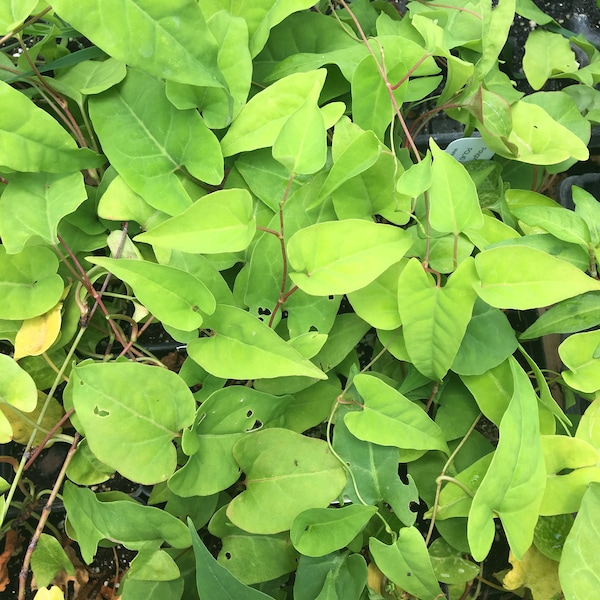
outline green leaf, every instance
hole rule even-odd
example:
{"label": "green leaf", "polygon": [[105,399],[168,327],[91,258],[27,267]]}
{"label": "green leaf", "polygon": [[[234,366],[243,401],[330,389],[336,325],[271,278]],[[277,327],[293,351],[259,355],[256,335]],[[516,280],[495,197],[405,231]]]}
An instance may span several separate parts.
{"label": "green leaf", "polygon": [[60,572],[64,570],[68,575],[75,576],[75,568],[73,564],[69,559],[60,543],[54,536],[42,533],[39,538],[36,546],[31,558],[31,565],[37,586],[42,587],[47,587]]}
{"label": "green leaf", "polygon": [[429,553],[433,570],[438,581],[449,584],[464,584],[472,580],[478,576],[480,567],[472,562],[463,558],[462,553],[451,546],[441,537],[433,541],[429,549]]}
{"label": "green leaf", "polygon": [[223,156],[230,156],[245,151],[272,146],[290,116],[298,110],[311,95],[319,93],[325,81],[326,71],[323,69],[288,76],[274,83],[251,98],[234,121],[221,141]]}
{"label": "green leaf", "polygon": [[600,282],[589,277],[576,267],[565,261],[554,257],[540,250],[524,246],[499,246],[482,252],[475,257],[475,265],[481,281],[480,285],[475,287],[478,295],[491,306],[504,309],[509,308],[520,310],[543,307],[589,291],[600,290]]}
{"label": "green leaf", "polygon": [[323,199],[330,195],[345,182],[362,173],[375,164],[382,151],[382,145],[372,131],[364,131],[345,117],[336,124],[333,137],[332,154],[334,163],[327,177],[319,194],[319,199]]}
{"label": "green leaf", "polygon": [[513,554],[520,559],[531,545],[546,482],[545,469],[540,438],[537,398],[527,375],[512,357],[510,363],[514,384],[513,396],[500,424],[500,439],[489,468],[473,499],[468,520],[468,538],[473,557],[480,562],[486,557],[494,539],[494,513],[500,517]]}
{"label": "green leaf", "polygon": [[36,408],[38,401],[38,396],[36,384],[30,375],[18,365],[16,361],[7,355],[2,353],[0,356],[0,443],[4,444],[10,442],[13,436],[11,424],[5,416],[3,405],[8,405],[7,410],[12,411],[11,407],[27,413],[32,411]]}
{"label": "green leaf", "polygon": [[563,363],[568,370],[562,372],[562,376],[566,384],[577,390],[588,393],[593,393],[600,389],[600,358],[597,354],[597,350],[600,345],[600,329],[588,332],[578,333],[569,336],[559,347],[559,355]]}
{"label": "green leaf", "polygon": [[0,164],[13,170],[27,172],[67,173],[86,168],[99,167],[105,160],[86,148],[78,149],[74,140],[50,114],[38,107],[24,94],[14,89],[0,80],[0,146],[2,150]]}
{"label": "green leaf", "polygon": [[202,197],[180,214],[133,238],[138,241],[191,253],[217,254],[223,252],[235,252],[243,250],[249,245],[255,233],[255,222],[253,204],[250,193],[243,189],[228,189],[217,191]]}
{"label": "green leaf", "polygon": [[64,486],[63,498],[71,530],[74,534],[81,550],[83,559],[87,564],[91,563],[97,550],[98,542],[104,539],[121,544],[130,550],[140,550],[147,542],[167,543],[176,548],[182,549],[190,546],[190,537],[188,529],[180,520],[161,509],[144,505],[119,492],[113,492],[109,498],[102,500],[93,492],[86,488],[79,488],[67,480]]}
{"label": "green leaf", "polygon": [[[509,321],[503,312],[487,305],[482,300],[478,299],[475,303],[472,317],[469,323],[460,347],[452,366],[452,370],[460,375],[480,375],[497,366],[514,353],[519,345]],[[495,340],[493,344],[489,343],[491,339]]]}
{"label": "green leaf", "polygon": [[385,446],[394,446],[400,448],[423,450],[436,449],[448,454],[448,449],[442,432],[419,405],[413,402],[375,376],[360,373],[352,381],[364,401],[363,410],[346,414],[344,421],[350,432],[358,439]]}
{"label": "green leaf", "polygon": [[191,200],[175,173],[185,167],[191,175],[204,182],[217,185],[223,179],[223,160],[217,138],[206,126],[196,110],[179,111],[166,98],[165,83],[139,70],[130,69],[124,81],[119,85],[89,99],[90,117],[105,152],[112,164],[131,189],[140,195],[153,207],[173,215],[178,214],[191,205]]}
{"label": "green leaf", "polygon": [[400,530],[397,542],[391,545],[387,545],[375,538],[369,538],[369,549],[376,564],[386,577],[402,589],[422,600],[433,600],[439,597],[440,591],[425,542],[417,529],[413,527],[405,527]]}
{"label": "green leaf", "polygon": [[232,16],[225,9],[212,15],[207,21],[208,25],[218,44],[217,65],[227,85],[227,89],[183,84],[167,80],[166,92],[171,102],[179,109],[199,109],[207,126],[212,129],[222,129],[228,126],[239,113],[245,104],[251,84],[252,66],[248,43],[248,31],[246,23],[242,18]]}
{"label": "green leaf", "polygon": [[362,501],[372,505],[378,505],[382,502],[389,504],[395,515],[407,526],[414,524],[417,514],[410,509],[411,502],[418,502],[418,491],[412,477],[408,476],[408,485],[402,482],[398,474],[398,454],[397,449],[359,440],[350,433],[343,419],[338,418],[335,428],[334,443],[334,449],[341,456],[354,477],[347,485],[343,495],[356,503]]}
{"label": "green leaf", "polygon": [[68,175],[45,173],[16,173],[9,178],[9,184],[0,197],[0,237],[7,251],[12,254],[20,252],[27,243],[53,245],[58,244],[57,233],[58,224],[64,216],[73,212],[87,197],[82,174],[78,172]]}
{"label": "green leaf", "polygon": [[525,206],[511,209],[511,213],[518,219],[528,225],[534,227],[538,227],[564,241],[580,245],[587,249],[591,241],[588,227],[585,221],[574,212],[562,207],[532,206]]}
{"label": "green leaf", "polygon": [[376,506],[350,505],[339,508],[321,508],[309,509],[299,514],[294,520],[290,532],[291,541],[296,549],[303,555],[316,557],[323,556],[348,545],[363,529],[377,511]]}
{"label": "green leaf", "polygon": [[600,292],[588,292],[558,303],[541,314],[536,321],[518,337],[522,340],[534,339],[553,333],[573,333],[595,327],[600,324]]}
{"label": "green leaf", "polygon": [[323,117],[316,102],[318,98],[310,97],[286,120],[273,144],[273,157],[287,168],[291,174],[312,174],[322,169],[325,164],[327,156],[327,137]]}
{"label": "green leaf", "polygon": [[126,65],[122,62],[110,58],[103,61],[95,61],[89,60],[78,63],[65,73],[55,79],[61,84],[69,86],[84,96],[98,94],[121,82],[125,77],[127,73]]}
{"label": "green leaf", "polygon": [[240,473],[239,468],[232,455],[232,449],[237,441],[251,432],[260,429],[285,413],[293,399],[292,395],[278,397],[243,386],[229,386],[211,394],[198,411],[193,427],[183,431],[182,450],[190,457],[185,465],[174,474],[169,481],[169,488],[181,497],[198,496],[207,496],[228,488],[236,482]]}
{"label": "green leaf", "polygon": [[220,565],[207,549],[196,532],[192,522],[188,519],[189,532],[191,536],[193,549],[196,562],[196,582],[198,594],[202,598],[209,598],[213,600],[267,600],[271,597],[242,583],[231,574],[226,567]]}
{"label": "green leaf", "polygon": [[398,305],[398,279],[408,260],[403,260],[391,266],[372,282],[364,287],[348,294],[348,299],[357,315],[374,327],[385,330],[393,330],[399,328],[401,323]]}
{"label": "green leaf", "polygon": [[481,128],[480,132],[487,146],[496,153],[504,157],[536,165],[553,165],[572,158],[582,161],[587,160],[589,156],[587,145],[576,135],[555,120],[540,106],[523,101],[518,101],[511,106],[512,130],[507,138],[496,137],[487,132],[486,128]]}
{"label": "green leaf", "polygon": [[[11,32],[21,24],[32,12],[37,4],[37,0],[9,0],[4,2],[0,10],[0,34],[7,34]],[[48,584],[39,584],[43,587]]]}
{"label": "green leaf", "polygon": [[[445,484],[439,496],[438,509],[436,513],[436,518],[441,520],[459,517],[467,517],[471,507],[473,497],[481,484],[493,457],[493,453],[489,453],[475,461],[468,467],[453,477],[465,487],[460,487],[453,482],[449,482]],[[431,517],[431,510],[426,513],[427,517]],[[466,492],[464,488],[471,492],[470,494]]]}
{"label": "green leaf", "polygon": [[600,399],[595,399],[587,408],[582,416],[576,432],[576,438],[584,440],[600,451]]}
{"label": "green leaf", "polygon": [[441,150],[431,137],[430,144],[433,160],[431,171],[432,182],[429,189],[430,209],[430,223],[432,228],[443,233],[451,233],[456,236],[467,228],[479,228],[484,224],[475,184],[464,166],[449,154]]}
{"label": "green leaf", "polygon": [[542,89],[548,78],[561,73],[571,73],[577,71],[579,66],[568,39],[562,35],[541,29],[535,29],[529,35],[525,43],[525,53],[523,59],[523,70],[531,87],[535,90]]}
{"label": "green leaf", "polygon": [[[165,480],[175,471],[177,460],[173,439],[179,436],[182,429],[192,423],[194,417],[195,403],[193,396],[183,381],[171,371],[137,363],[102,363],[78,365],[73,372],[73,404],[77,417],[85,432],[86,439],[92,452],[99,460],[117,470],[126,477],[139,483],[150,484]],[[121,442],[127,438],[127,445]]]}
{"label": "green leaf", "polygon": [[194,0],[175,0],[167,6],[153,0],[91,0],[84,5],[74,0],[58,0],[51,5],[61,17],[108,54],[124,63],[142,68],[156,77],[187,83],[212,87],[222,87],[222,77],[216,65],[217,45],[205,22],[202,11]]}
{"label": "green leaf", "polygon": [[87,257],[88,262],[102,266],[132,287],[136,296],[157,319],[172,327],[186,331],[192,331],[200,327],[204,320],[203,314],[211,314],[215,311],[216,303],[214,297],[204,283],[190,273],[168,266],[135,259],[117,259],[101,257]]}
{"label": "green leaf", "polygon": [[453,364],[468,326],[476,297],[473,286],[477,279],[472,259],[464,260],[449,278],[444,287],[438,286],[430,274],[426,273],[419,261],[413,257],[401,273],[398,285],[398,303],[406,349],[415,367],[423,374],[433,380],[441,380]]}
{"label": "green leaf", "polygon": [[297,515],[310,508],[324,508],[339,495],[346,483],[346,475],[343,467],[324,441],[306,437],[288,430],[275,428],[261,431],[241,439],[233,448],[234,457],[246,475],[245,484],[247,489],[231,501],[226,514],[234,524],[247,532],[264,534],[277,533],[289,529]]}
{"label": "green leaf", "polygon": [[[369,54],[358,65],[352,77],[352,107],[353,121],[363,129],[373,131],[379,140],[383,140],[386,129],[394,116],[394,112],[390,98],[390,92],[380,72],[375,58]],[[402,99],[406,85],[399,89],[394,94],[399,105],[402,105]]]}
{"label": "green leaf", "polygon": [[382,273],[402,258],[412,244],[411,240],[404,230],[395,227],[357,219],[348,219],[343,221],[333,221],[315,224],[300,230],[291,237],[287,245],[288,259],[294,271],[290,273],[290,278],[300,289],[311,295],[328,295],[349,293],[364,287],[373,281]]}
{"label": "green leaf", "polygon": [[557,435],[543,435],[541,438],[547,475],[546,487],[539,514],[547,516],[574,513],[579,510],[583,496],[592,481],[600,482],[600,470],[597,466],[600,462],[600,454],[593,446],[583,439]]}
{"label": "green leaf", "polygon": [[290,541],[288,532],[274,535],[259,535],[251,534],[233,525],[226,516],[226,506],[222,506],[213,516],[208,529],[211,534],[220,538],[223,545],[216,560],[239,580],[248,585],[273,580],[297,569],[298,555]]}
{"label": "green leaf", "polygon": [[171,581],[179,578],[181,574],[179,569],[172,557],[163,550],[157,549],[154,543],[150,542],[146,546],[141,548],[139,552],[131,562],[127,575],[128,578],[146,581]]}
{"label": "green leaf", "polygon": [[293,375],[326,379],[326,375],[281,338],[265,324],[245,311],[234,306],[218,305],[208,324],[213,331],[213,335],[191,341],[188,345],[188,353],[191,358],[214,376],[229,379],[233,378],[240,380],[270,378]]}
{"label": "green leaf", "polygon": [[576,600],[593,597],[600,585],[600,574],[597,568],[597,558],[600,553],[600,530],[597,516],[600,509],[600,484],[592,483],[585,494],[581,506],[571,530],[565,542],[559,567],[559,577],[566,600]]}
{"label": "green leaf", "polygon": [[482,78],[497,64],[498,58],[507,41],[514,18],[517,1],[513,0],[502,0],[491,10],[488,8],[484,10],[484,20],[482,36],[482,42],[483,50],[482,55],[476,66],[478,77]]}
{"label": "green leaf", "polygon": [[573,199],[575,206],[575,214],[582,218],[586,223],[589,229],[591,236],[592,245],[596,247],[600,244],[600,203],[594,196],[584,189],[577,186],[572,186],[571,188]]}
{"label": "green leaf", "polygon": [[5,247],[0,245],[0,319],[15,320],[27,319],[41,315],[53,308],[59,301],[63,293],[64,284],[62,278],[57,274],[58,266],[58,260],[55,254],[47,248],[39,247],[27,247],[17,254],[8,254]]}
{"label": "green leaf", "polygon": [[574,516],[570,514],[563,514],[549,517],[540,516],[534,532],[534,543],[537,549],[545,556],[555,561],[559,562],[561,558],[563,546],[574,521]]}
{"label": "green leaf", "polygon": [[294,600],[327,600],[325,599],[336,600],[343,598],[345,600],[359,600],[362,596],[365,587],[367,583],[367,566],[364,558],[359,554],[333,553],[326,556],[316,558],[301,556],[296,574],[294,585]]}

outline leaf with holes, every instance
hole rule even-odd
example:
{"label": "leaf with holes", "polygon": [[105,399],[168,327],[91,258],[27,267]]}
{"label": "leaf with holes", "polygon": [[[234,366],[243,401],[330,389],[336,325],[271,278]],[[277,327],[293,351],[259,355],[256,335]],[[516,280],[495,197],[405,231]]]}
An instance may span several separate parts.
{"label": "leaf with holes", "polygon": [[[72,399],[78,420],[83,428],[90,449],[99,460],[117,470],[127,478],[143,484],[151,484],[166,480],[174,471],[177,463],[176,450],[171,440],[180,435],[182,430],[194,421],[195,401],[187,385],[174,372],[133,362],[114,363],[80,364],[74,370],[72,376]],[[127,445],[121,442],[127,438]]]}

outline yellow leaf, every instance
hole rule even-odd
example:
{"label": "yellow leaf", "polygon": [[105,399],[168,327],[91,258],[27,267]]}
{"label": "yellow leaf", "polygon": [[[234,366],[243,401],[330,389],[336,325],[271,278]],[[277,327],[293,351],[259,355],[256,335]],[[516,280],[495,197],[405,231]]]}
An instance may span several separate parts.
{"label": "yellow leaf", "polygon": [[558,600],[561,596],[561,588],[558,576],[558,562],[550,559],[539,552],[535,546],[531,546],[521,560],[517,560],[510,552],[509,561],[513,567],[505,576],[503,580],[503,586],[508,590],[515,590],[521,587],[526,587],[530,589],[534,600]]}
{"label": "yellow leaf", "polygon": [[[17,442],[23,444],[27,443],[47,396],[38,390],[38,402],[36,407],[32,412],[24,413],[8,405],[0,405],[0,409],[4,414],[12,429],[12,439]],[[34,446],[40,444],[46,435],[46,432],[52,428],[61,418],[64,413],[62,406],[54,399],[51,399],[47,410],[41,424],[42,429],[37,432],[34,442]],[[61,432],[60,428],[57,433]]]}
{"label": "yellow leaf", "polygon": [[26,356],[37,356],[49,349],[56,340],[59,334],[61,325],[61,318],[62,300],[51,310],[39,316],[24,320],[19,330],[16,335],[14,359],[17,360]]}
{"label": "yellow leaf", "polygon": [[64,600],[64,593],[60,588],[56,586],[52,586],[50,589],[46,588],[40,588],[35,595],[34,600]]}

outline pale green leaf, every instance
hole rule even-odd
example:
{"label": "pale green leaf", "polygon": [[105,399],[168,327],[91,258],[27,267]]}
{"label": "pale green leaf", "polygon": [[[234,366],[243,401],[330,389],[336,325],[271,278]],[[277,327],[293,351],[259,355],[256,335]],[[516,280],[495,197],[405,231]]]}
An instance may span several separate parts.
{"label": "pale green leaf", "polygon": [[14,89],[0,80],[0,146],[2,150],[0,161],[1,165],[17,171],[34,172],[64,173],[77,171],[84,168],[99,167],[105,160],[86,148],[78,149],[74,140],[65,130],[49,113],[35,105],[26,95]]}
{"label": "pale green leaf", "polygon": [[600,283],[585,274],[578,268],[567,262],[536,249],[525,246],[499,246],[482,252],[475,257],[475,265],[482,284],[475,287],[478,295],[490,305],[499,308],[511,308],[521,310],[543,307],[589,291],[600,290]]}
{"label": "pale green leaf", "polygon": [[540,228],[560,239],[567,242],[578,244],[587,249],[591,241],[588,227],[585,221],[574,212],[562,207],[530,206],[511,209],[511,213],[518,219],[524,223],[532,227]]}
{"label": "pale green leaf", "polygon": [[104,61],[94,61],[90,60],[79,63],[57,78],[61,84],[70,86],[84,96],[98,94],[121,82],[125,77],[127,72],[126,65],[122,62],[110,58]]}
{"label": "pale green leaf", "polygon": [[15,320],[27,319],[41,315],[53,308],[58,302],[63,294],[64,286],[62,278],[57,274],[58,266],[58,260],[55,254],[47,248],[39,247],[25,247],[19,254],[8,254],[5,247],[0,245],[0,319]]}
{"label": "pale green leaf", "polygon": [[600,453],[590,444],[581,438],[558,435],[542,435],[541,439],[547,475],[546,487],[539,514],[547,516],[574,513],[579,510],[583,496],[591,481],[600,482]]}
{"label": "pale green leaf", "polygon": [[433,600],[439,597],[440,591],[428,552],[420,532],[415,527],[405,527],[400,530],[397,543],[388,545],[375,538],[371,537],[369,541],[369,549],[376,564],[386,577],[402,589],[422,600]]}
{"label": "pale green leaf", "polygon": [[243,438],[233,448],[234,457],[246,475],[245,484],[247,489],[231,501],[226,514],[235,525],[251,533],[277,533],[289,529],[297,515],[310,508],[324,508],[339,495],[346,483],[346,476],[343,466],[330,451],[325,441],[307,437],[285,429],[272,428],[264,430]]}
{"label": "pale green leaf", "polygon": [[273,145],[273,157],[286,167],[291,174],[312,174],[322,169],[325,164],[327,156],[327,137],[323,117],[316,102],[317,98],[309,97],[284,123]]}
{"label": "pale green leaf", "polygon": [[[10,442],[13,437],[13,433],[11,424],[4,414],[3,404],[6,404],[16,408],[21,411],[26,412],[30,412],[34,410],[37,405],[38,397],[36,384],[29,374],[18,365],[12,358],[5,354],[0,354],[0,443],[4,444]],[[9,412],[12,409],[7,406]],[[11,411],[11,417],[15,415]]]}
{"label": "pale green leaf", "polygon": [[562,35],[541,29],[536,29],[529,34],[525,43],[525,53],[523,59],[523,70],[532,88],[539,91],[544,85],[549,77],[562,73],[576,72],[579,66],[568,39]]}
{"label": "pale green leaf", "polygon": [[372,282],[364,287],[348,294],[348,299],[357,315],[374,327],[385,330],[393,330],[399,328],[401,323],[398,305],[398,281],[401,273],[408,261],[404,259],[390,267]]}
{"label": "pale green leaf", "polygon": [[566,600],[579,600],[585,598],[593,598],[600,586],[600,574],[597,561],[600,554],[600,526],[597,516],[600,509],[600,483],[592,483],[585,494],[581,506],[574,523],[564,545],[559,568],[559,574],[560,580]]}
{"label": "pale green leaf", "polygon": [[324,83],[326,74],[324,69],[291,75],[276,82],[254,96],[248,102],[234,121],[221,141],[221,145],[224,156],[230,156],[245,151],[272,146],[287,120],[305,101],[313,93],[319,93]]}
{"label": "pale green leaf", "polygon": [[101,257],[87,257],[88,261],[103,267],[130,285],[139,301],[162,322],[177,329],[192,331],[199,328],[204,320],[203,314],[212,314],[216,306],[215,298],[203,282],[188,272],[165,265],[161,265],[142,260],[128,259],[117,259]]}
{"label": "pale green leaf", "polygon": [[448,453],[448,449],[442,432],[422,408],[375,376],[360,373],[354,378],[353,382],[364,401],[362,411],[350,412],[344,416],[344,421],[350,432],[358,439],[386,446],[394,446],[400,448],[423,450],[435,449]]}
{"label": "pale green leaf", "polygon": [[217,191],[202,197],[180,214],[137,236],[134,240],[191,253],[217,254],[223,252],[233,252],[244,250],[249,244],[255,233],[255,222],[252,198],[248,190],[238,189],[228,189]]}
{"label": "pale green leaf", "polygon": [[194,0],[173,0],[166,5],[154,0],[91,0],[83,4],[74,0],[58,0],[51,5],[61,17],[108,54],[124,63],[141,68],[155,76],[180,82],[213,87],[222,87],[222,77],[216,65],[217,44],[207,26],[201,9]]}
{"label": "pale green leaf", "polygon": [[294,546],[303,556],[323,556],[348,545],[368,523],[377,511],[377,506],[365,506],[360,504],[336,508],[317,508],[309,509],[301,513],[294,519],[290,532],[290,537]]}
{"label": "pale green leaf", "polygon": [[430,211],[430,225],[436,230],[443,233],[451,233],[456,236],[465,229],[470,228],[477,229],[483,225],[483,219],[475,184],[464,166],[449,154],[441,150],[432,137],[430,143],[433,160],[431,171],[432,182],[429,189]]}
{"label": "pale green leaf", "polygon": [[563,371],[562,375],[566,384],[577,390],[588,393],[593,393],[600,389],[600,359],[597,355],[597,349],[600,345],[600,329],[588,332],[578,333],[569,336],[559,347],[559,355],[563,363],[568,370]]}
{"label": "pale green leaf", "polygon": [[[195,401],[189,389],[177,375],[170,371],[133,362],[86,364],[77,366],[72,374],[73,386],[72,401],[79,421],[84,430],[89,447],[97,458],[130,479],[145,484],[151,484],[166,480],[175,470],[177,461],[175,448],[171,441],[180,435],[181,430],[192,424],[195,408]],[[121,442],[127,438],[127,445]]]}
{"label": "pale green leaf", "polygon": [[178,470],[169,481],[169,488],[181,497],[198,496],[208,496],[230,487],[239,477],[239,468],[232,455],[232,448],[238,440],[252,432],[260,429],[284,414],[294,398],[291,396],[278,397],[243,386],[228,386],[213,393],[203,402],[192,427],[183,431],[182,444],[183,452],[190,457],[185,465]]}
{"label": "pale green leaf", "polygon": [[68,175],[45,173],[16,173],[10,177],[9,184],[0,197],[0,237],[7,251],[12,254],[20,252],[27,243],[53,245],[58,243],[57,234],[58,224],[64,216],[73,212],[87,197],[82,174],[78,172]]}
{"label": "pale green leaf", "polygon": [[474,271],[472,259],[465,260],[449,278],[444,287],[439,287],[417,259],[412,258],[401,274],[398,285],[398,303],[407,352],[416,368],[430,379],[441,380],[453,364],[468,325],[476,298],[473,286],[477,278]]}
{"label": "pale green leaf", "polygon": [[319,223],[300,230],[291,237],[287,245],[288,257],[291,267],[295,271],[290,273],[290,278],[299,288],[311,295],[325,295],[349,293],[364,287],[373,281],[393,264],[400,261],[412,243],[405,231],[396,227],[357,219]]}
{"label": "pale green leaf", "polygon": [[234,306],[218,305],[208,324],[213,331],[213,335],[194,340],[188,344],[188,353],[192,359],[213,375],[227,379],[232,378],[242,380],[280,377],[293,375],[326,379],[325,374],[312,363],[306,359],[265,324],[247,312]]}
{"label": "pale green leaf", "polygon": [[[0,34],[7,34],[11,32],[21,24],[31,13],[38,3],[38,0],[5,0],[0,8]],[[48,585],[46,584],[39,584],[42,586]]]}
{"label": "pale green leaf", "polygon": [[173,106],[165,95],[165,83],[139,70],[130,69],[124,81],[117,86],[90,98],[89,103],[90,116],[104,150],[112,164],[131,189],[140,195],[153,207],[173,215],[178,214],[191,205],[191,199],[174,172],[186,168],[194,177],[211,184],[219,184],[223,177],[223,161],[218,140],[206,126],[197,111],[191,110],[180,111]]}
{"label": "pale green leaf", "polygon": [[500,424],[500,439],[489,468],[473,499],[468,520],[468,539],[473,557],[479,561],[486,557],[493,542],[495,530],[494,515],[500,516],[512,553],[520,559],[531,545],[546,482],[545,468],[540,437],[537,398],[527,375],[512,357],[510,363],[514,384],[513,395]]}
{"label": "pale green leaf", "polygon": [[586,441],[599,451],[600,451],[600,399],[595,399],[587,408],[582,416],[577,429],[576,436],[578,438]]}
{"label": "pale green leaf", "polygon": [[572,158],[583,161],[588,159],[589,153],[587,146],[580,138],[550,116],[542,107],[523,101],[518,101],[511,106],[512,130],[507,138],[494,137],[483,128],[480,131],[485,142],[491,150],[504,157],[532,164],[543,165],[553,165]]}
{"label": "pale green leaf", "polygon": [[98,542],[104,539],[121,544],[130,550],[138,550],[148,543],[154,541],[161,545],[165,541],[173,547],[181,549],[190,547],[190,535],[188,529],[180,520],[161,509],[144,505],[132,499],[122,492],[113,492],[113,497],[102,502],[93,491],[86,488],[80,488],[67,481],[64,486],[63,498],[71,530],[75,535],[84,560],[87,564],[91,563],[97,551]]}
{"label": "pale green leaf", "polygon": [[54,536],[42,533],[39,538],[36,546],[31,557],[31,567],[38,587],[47,587],[63,569],[68,575],[75,576],[75,567],[65,552],[59,541]]}

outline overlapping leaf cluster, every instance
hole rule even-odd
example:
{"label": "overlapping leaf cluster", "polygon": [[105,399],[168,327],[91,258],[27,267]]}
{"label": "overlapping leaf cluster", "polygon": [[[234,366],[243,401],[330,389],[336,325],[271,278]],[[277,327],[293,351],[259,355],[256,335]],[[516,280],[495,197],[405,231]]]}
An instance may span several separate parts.
{"label": "overlapping leaf cluster", "polygon": [[[0,354],[0,441],[40,442],[30,423],[53,429],[45,415],[61,409],[53,397],[64,376],[62,403],[81,439],[68,469],[63,492],[69,531],[89,563],[103,539],[138,551],[122,587],[124,598],[293,598],[299,600],[394,598],[403,591],[423,600],[439,597],[442,583],[458,599],[490,553],[499,523],[523,575],[518,585],[527,585],[531,552],[544,554],[569,599],[591,597],[598,582],[598,537],[591,534],[599,514],[600,451],[599,204],[589,193],[575,189],[573,212],[539,192],[540,181],[587,158],[591,125],[599,121],[600,52],[582,37],[568,38],[530,2],[473,0],[440,4],[410,2],[405,16],[388,3],[285,0],[212,1],[108,0],[33,2],[20,0],[0,9],[0,34],[17,30],[0,55],[0,335],[15,358]],[[415,147],[420,118],[411,125],[409,117],[423,102],[480,134],[495,159],[460,162],[434,141]],[[498,60],[516,12],[550,26],[529,36],[523,66],[530,85],[539,91],[551,76],[576,82],[559,92],[517,92]],[[137,335],[153,322],[186,350],[178,373],[163,368]],[[565,371],[546,374],[520,343],[555,333],[571,334],[558,348]],[[116,472],[153,490],[146,506],[119,492],[95,495],[91,488]],[[39,582],[50,583],[47,554],[63,569],[61,550],[44,538],[33,565]],[[587,408],[575,427],[549,390],[563,396],[583,395]],[[515,329],[506,313],[550,307],[524,333]],[[200,540],[207,532],[223,542],[216,562]],[[483,415],[500,434],[497,441],[474,428]],[[572,46],[587,55],[587,65],[575,63]],[[414,511],[420,500],[428,507],[424,520]]]}

